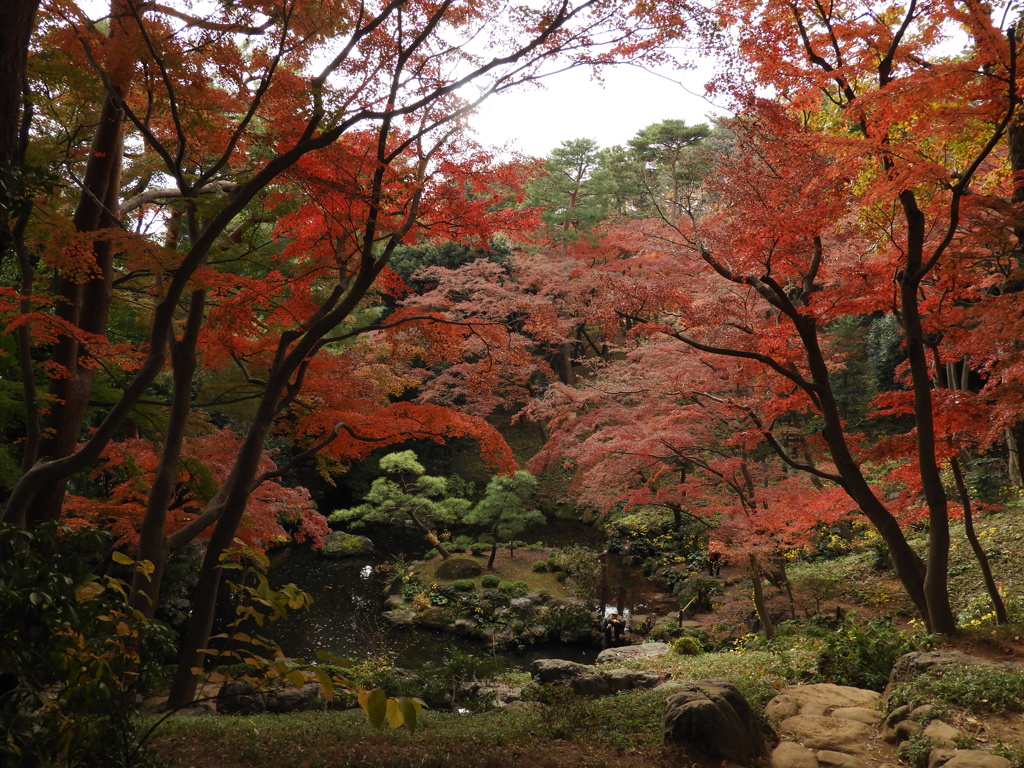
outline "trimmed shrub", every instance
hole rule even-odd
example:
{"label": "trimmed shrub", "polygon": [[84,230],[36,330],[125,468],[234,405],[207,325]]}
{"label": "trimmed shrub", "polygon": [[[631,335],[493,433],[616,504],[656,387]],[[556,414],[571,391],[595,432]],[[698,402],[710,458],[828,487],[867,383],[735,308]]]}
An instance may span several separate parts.
{"label": "trimmed shrub", "polygon": [[533,564],[531,568],[533,572],[540,573],[544,573],[548,571],[548,566],[547,562],[543,561],[538,561]]}
{"label": "trimmed shrub", "polygon": [[454,539],[450,547],[450,551],[454,552],[463,553],[470,549],[473,542],[470,536],[464,535],[460,535]]}
{"label": "trimmed shrub", "polygon": [[461,579],[453,582],[452,587],[458,592],[470,592],[474,591],[476,586],[474,581],[470,579]]}
{"label": "trimmed shrub", "polygon": [[698,638],[690,636],[683,636],[675,640],[672,644],[672,649],[675,654],[687,656],[694,655],[701,655],[704,651],[703,645]]}
{"label": "trimmed shrub", "polygon": [[481,585],[485,588],[491,589],[499,587],[501,581],[499,577],[493,574],[486,574],[481,579]]}

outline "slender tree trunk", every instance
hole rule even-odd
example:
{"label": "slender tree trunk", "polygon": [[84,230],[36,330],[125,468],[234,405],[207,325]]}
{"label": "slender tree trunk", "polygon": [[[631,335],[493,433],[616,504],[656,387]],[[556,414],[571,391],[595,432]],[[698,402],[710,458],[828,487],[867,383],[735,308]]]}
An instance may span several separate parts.
{"label": "slender tree trunk", "polygon": [[772,640],[775,634],[774,627],[765,602],[763,589],[761,569],[756,555],[752,553],[749,556],[749,570],[753,586],[753,598],[756,612],[767,640]]}
{"label": "slender tree trunk", "polygon": [[960,497],[963,510],[966,535],[980,568],[987,591],[992,602],[998,624],[1006,624],[1008,620],[1007,609],[993,577],[989,561],[975,531],[969,493],[962,472],[960,462],[957,457],[953,457],[950,461],[958,493]]}
{"label": "slender tree trunk", "polygon": [[147,506],[141,527],[136,559],[140,561],[147,560],[153,564],[153,570],[147,579],[140,573],[134,574],[132,586],[132,606],[152,618],[160,592],[163,574],[169,552],[165,531],[167,512],[177,479],[180,456],[191,405],[193,377],[197,366],[196,346],[204,315],[205,303],[205,290],[199,290],[192,293],[189,313],[182,339],[172,343],[173,384],[171,409],[160,458],[147,500]]}
{"label": "slender tree trunk", "polygon": [[486,567],[489,570],[493,570],[494,563],[496,555],[498,548],[498,544],[496,540],[492,546],[490,554]]}

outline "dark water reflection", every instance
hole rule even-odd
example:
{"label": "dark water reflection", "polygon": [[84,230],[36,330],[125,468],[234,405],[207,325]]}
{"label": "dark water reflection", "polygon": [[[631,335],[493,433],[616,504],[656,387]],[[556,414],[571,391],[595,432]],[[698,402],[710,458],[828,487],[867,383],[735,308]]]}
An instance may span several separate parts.
{"label": "dark water reflection", "polygon": [[[489,651],[485,643],[425,629],[394,628],[382,615],[391,580],[390,564],[394,552],[411,559],[422,556],[426,546],[422,539],[402,537],[386,532],[370,534],[378,550],[374,555],[358,560],[341,560],[322,557],[307,547],[291,546],[280,549],[271,554],[270,582],[275,587],[291,582],[314,597],[310,610],[292,612],[287,620],[266,625],[260,633],[276,641],[287,655],[312,659],[322,650],[357,661],[382,652],[395,655],[400,666],[417,667],[426,661],[439,659],[450,649],[480,654]],[[608,612],[615,611],[628,617],[632,613],[646,613],[653,609],[653,587],[638,570],[623,567],[613,558],[608,565],[605,578],[599,589]],[[550,643],[517,653],[506,653],[510,666],[524,668],[535,658],[560,658],[592,664],[601,647]],[[562,530],[545,536],[545,541],[558,538],[563,546],[581,538],[580,533],[590,534],[590,529],[583,529],[572,539]]]}

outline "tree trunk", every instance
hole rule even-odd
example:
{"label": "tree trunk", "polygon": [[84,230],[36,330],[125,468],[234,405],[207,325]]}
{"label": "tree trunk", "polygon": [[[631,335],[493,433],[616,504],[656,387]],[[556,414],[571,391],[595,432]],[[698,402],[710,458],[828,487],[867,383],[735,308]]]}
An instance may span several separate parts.
{"label": "tree trunk", "polygon": [[753,600],[758,617],[767,640],[772,640],[775,634],[774,629],[764,598],[761,570],[756,555],[752,553],[749,556],[749,568],[753,586]]}
{"label": "tree trunk", "polygon": [[28,202],[16,200],[24,190],[21,175],[23,156],[22,139],[26,81],[26,64],[30,38],[34,27],[39,0],[5,0],[0,6],[0,266],[6,259],[14,243],[9,221],[16,202]]}
{"label": "tree trunk", "polygon": [[977,536],[974,526],[969,494],[963,476],[959,460],[954,456],[950,461],[957,489],[960,496],[963,509],[965,529],[968,540],[978,562],[986,588],[992,602],[998,624],[1002,625],[1008,623],[1008,616],[1006,607],[993,576],[988,558]]}
{"label": "tree trunk", "polygon": [[148,495],[146,511],[141,526],[136,561],[148,560],[154,567],[148,579],[138,572],[132,578],[132,606],[151,618],[156,607],[162,583],[162,577],[169,553],[165,530],[168,507],[177,481],[180,456],[191,406],[193,378],[197,364],[196,346],[205,310],[205,290],[199,290],[192,293],[188,318],[182,339],[172,343],[173,388],[171,409],[160,457],[153,482]]}
{"label": "tree trunk", "polygon": [[498,544],[496,540],[492,546],[492,547],[488,561],[486,567],[489,570],[493,570],[494,563],[496,555],[498,548]]}
{"label": "tree trunk", "polygon": [[[120,184],[124,147],[123,125],[126,115],[121,105],[129,88],[131,69],[123,60],[125,53],[117,54],[126,26],[119,18],[130,13],[122,6],[123,0],[111,2],[112,21],[108,45],[116,57],[109,75],[108,90],[103,100],[83,179],[83,188],[72,220],[76,233],[97,233],[91,245],[92,264],[84,281],[75,276],[57,275],[52,292],[58,297],[55,309],[56,316],[73,328],[91,335],[105,336],[113,291],[113,245],[101,235],[103,229],[120,230],[119,215]],[[60,459],[74,452],[80,439],[95,376],[95,368],[88,359],[88,349],[74,336],[66,332],[54,347],[52,360],[63,369],[64,375],[51,378],[50,395],[53,402],[45,423],[39,453],[45,458]],[[57,519],[60,515],[67,482],[67,477],[49,485],[36,495],[28,511],[26,523],[31,524]]]}
{"label": "tree trunk", "polygon": [[1005,440],[1008,454],[1007,463],[1008,476],[1011,484],[1018,488],[1024,488],[1024,424],[1018,423],[1011,427],[1007,427],[1005,431]]}

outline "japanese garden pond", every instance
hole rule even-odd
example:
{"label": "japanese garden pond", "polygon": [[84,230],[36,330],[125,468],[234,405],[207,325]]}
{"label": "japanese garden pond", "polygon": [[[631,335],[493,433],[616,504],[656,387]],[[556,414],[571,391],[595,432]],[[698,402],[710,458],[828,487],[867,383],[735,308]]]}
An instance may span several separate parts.
{"label": "japanese garden pond", "polygon": [[[306,546],[293,545],[281,548],[271,553],[270,583],[276,587],[291,582],[314,597],[309,611],[292,611],[286,620],[265,625],[259,633],[279,643],[286,655],[313,659],[320,650],[357,661],[381,652],[392,654],[399,666],[414,667],[442,657],[450,648],[479,654],[489,649],[481,641],[423,628],[394,628],[383,615],[393,575],[390,565],[394,555],[412,559],[422,556],[427,546],[421,538],[399,535],[391,531],[368,531],[376,550],[372,555],[347,559],[326,558]],[[604,597],[605,611],[627,616],[649,612],[655,598],[655,587],[638,569],[625,566],[616,556],[610,556],[598,592]],[[593,664],[600,645],[547,643],[504,654],[512,666],[524,668],[536,658],[559,658]],[[600,548],[599,540],[592,528],[576,522],[554,521],[550,529],[537,534],[547,545],[562,546],[574,543]]]}

